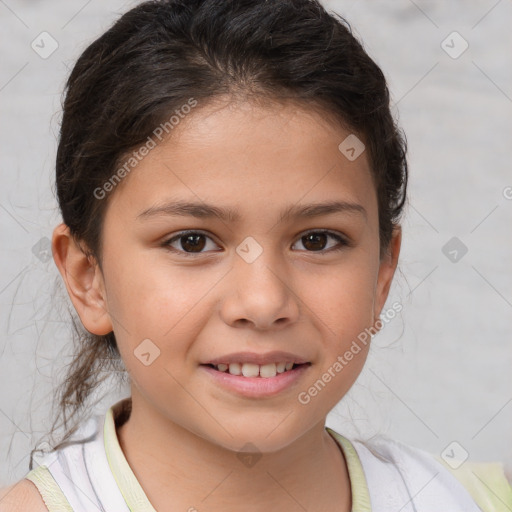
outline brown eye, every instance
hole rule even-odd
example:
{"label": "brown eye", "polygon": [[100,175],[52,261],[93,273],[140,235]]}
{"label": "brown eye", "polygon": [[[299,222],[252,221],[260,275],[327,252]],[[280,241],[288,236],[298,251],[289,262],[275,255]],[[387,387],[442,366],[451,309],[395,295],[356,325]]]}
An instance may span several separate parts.
{"label": "brown eye", "polygon": [[309,250],[316,251],[324,249],[328,238],[325,233],[312,233],[314,234],[309,234],[303,237],[302,238],[304,246]]}
{"label": "brown eye", "polygon": [[186,235],[179,238],[182,247],[188,252],[200,252],[206,245],[204,239],[204,235]]}
{"label": "brown eye", "polygon": [[208,245],[207,241],[212,239],[205,234],[195,231],[190,231],[188,232],[181,232],[164,242],[162,245],[172,251],[177,252],[185,256],[205,253],[210,251],[203,251]]}
{"label": "brown eye", "polygon": [[[308,252],[316,252],[325,253],[330,252],[330,249],[335,250],[341,249],[349,244],[344,238],[334,232],[326,231],[312,231],[300,237],[300,241]],[[337,244],[332,244],[326,251],[326,246],[328,243],[329,238],[333,239],[339,243]]]}

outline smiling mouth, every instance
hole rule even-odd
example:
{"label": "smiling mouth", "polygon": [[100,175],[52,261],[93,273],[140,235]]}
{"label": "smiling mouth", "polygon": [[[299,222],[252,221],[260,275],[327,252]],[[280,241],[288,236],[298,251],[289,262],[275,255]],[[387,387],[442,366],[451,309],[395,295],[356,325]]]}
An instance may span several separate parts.
{"label": "smiling mouth", "polygon": [[256,377],[263,378],[271,378],[294,370],[297,368],[311,365],[311,363],[298,364],[290,362],[280,362],[278,363],[271,363],[263,365],[253,364],[253,363],[207,364],[202,365],[213,369],[222,373],[226,373],[231,375],[254,378]]}

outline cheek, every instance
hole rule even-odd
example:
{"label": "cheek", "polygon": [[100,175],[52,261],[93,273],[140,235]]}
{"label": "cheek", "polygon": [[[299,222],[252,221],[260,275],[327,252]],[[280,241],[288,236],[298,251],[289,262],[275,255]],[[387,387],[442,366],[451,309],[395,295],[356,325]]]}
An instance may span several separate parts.
{"label": "cheek", "polygon": [[342,265],[334,271],[326,273],[315,282],[319,285],[314,287],[314,293],[310,294],[306,304],[313,313],[308,313],[315,324],[317,330],[321,335],[318,342],[322,344],[321,353],[316,370],[298,398],[300,403],[306,406],[314,416],[327,414],[342,398],[349,391],[361,372],[367,357],[371,338],[365,330],[373,324],[373,301],[377,268],[361,255]]}
{"label": "cheek", "polygon": [[127,323],[126,327],[128,331],[142,335],[152,334],[160,337],[173,326],[176,317],[181,317],[192,307],[194,295],[200,292],[190,280],[186,282],[185,273],[178,272],[170,265],[166,265],[164,259],[152,257],[146,253],[132,254],[124,252],[119,258],[112,258],[105,267],[107,286],[109,309],[119,320]]}
{"label": "cheek", "polygon": [[150,339],[160,350],[159,362],[173,365],[177,359],[183,359],[189,343],[202,328],[201,318],[208,319],[209,315],[200,312],[204,309],[206,302],[205,297],[219,279],[218,275],[206,272],[200,273],[189,267],[174,267],[158,255],[154,258],[124,255],[105,263],[105,270],[109,310],[120,349],[128,359],[126,363],[128,367],[133,356],[133,352],[143,340]]}
{"label": "cheek", "polygon": [[[362,251],[358,251],[340,265],[319,271],[313,276],[304,276],[305,295],[305,304],[311,309],[320,322],[319,328],[327,334],[327,338],[339,346],[344,344],[356,336],[373,322],[373,308],[376,278],[378,269]],[[314,281],[314,287],[310,284]]]}
{"label": "cheek", "polygon": [[198,300],[208,291],[207,283],[197,283],[196,280],[186,279],[185,271],[177,272],[169,266],[146,257],[143,261],[128,257],[118,259],[108,269],[108,301],[119,351],[132,382],[150,402],[154,397],[169,395],[169,389],[173,389],[174,396],[186,401],[187,397],[182,391],[173,378],[183,371],[190,345],[202,326],[197,322]]}

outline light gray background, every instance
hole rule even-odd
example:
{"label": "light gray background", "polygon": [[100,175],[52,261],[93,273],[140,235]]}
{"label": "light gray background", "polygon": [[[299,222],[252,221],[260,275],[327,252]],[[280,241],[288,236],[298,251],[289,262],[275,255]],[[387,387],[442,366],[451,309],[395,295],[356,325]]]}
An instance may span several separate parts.
{"label": "light gray background", "polygon": [[[324,1],[324,6],[345,16],[387,76],[395,105],[409,140],[410,200],[403,226],[404,236],[400,267],[388,304],[398,300],[404,305],[403,314],[388,324],[375,339],[365,369],[348,395],[328,417],[328,425],[349,436],[368,437],[379,432],[439,455],[454,440],[462,445],[472,460],[499,461],[512,465],[512,352],[511,348],[512,316],[512,199],[511,147],[512,143],[512,1],[504,0],[461,1],[419,0],[359,1]],[[0,70],[1,132],[1,176],[0,199],[1,253],[0,296],[1,310],[0,383],[0,486],[12,483],[28,472],[28,451],[50,425],[52,390],[61,377],[71,352],[66,302],[52,301],[53,284],[58,273],[52,259],[46,260],[32,250],[60,221],[52,189],[61,92],[69,70],[81,51],[119,15],[137,2],[105,1],[42,1],[0,0],[0,26],[2,37],[2,65]],[[49,32],[60,47],[44,60],[30,46],[43,30]],[[460,58],[451,58],[440,45],[455,30],[470,44]],[[441,249],[454,236],[469,249],[457,262],[451,262]],[[124,391],[105,397],[99,409],[126,395]],[[447,39],[456,51],[460,44]]]}

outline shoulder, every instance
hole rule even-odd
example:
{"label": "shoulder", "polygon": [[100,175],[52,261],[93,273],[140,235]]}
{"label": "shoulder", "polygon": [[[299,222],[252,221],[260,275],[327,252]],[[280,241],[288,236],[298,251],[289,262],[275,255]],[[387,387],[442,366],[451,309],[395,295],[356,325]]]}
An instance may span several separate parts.
{"label": "shoulder", "polygon": [[509,473],[501,462],[485,462],[467,461],[459,466],[452,466],[439,456],[434,457],[441,464],[466,488],[473,498],[480,506],[484,512],[488,511],[501,510],[506,506],[509,511],[512,504],[512,482]]}
{"label": "shoulder", "polygon": [[[388,487],[392,485],[398,474],[409,489],[421,488],[421,482],[432,481],[429,488],[435,502],[442,493],[445,500],[454,499],[453,505],[464,505],[467,510],[478,510],[467,501],[468,496],[484,512],[504,510],[502,505],[506,504],[507,510],[512,510],[512,488],[508,479],[509,475],[502,462],[480,462],[457,460],[451,457],[447,458],[384,436],[369,443],[354,443],[371,472],[380,477],[388,475]],[[420,503],[429,493],[423,493],[417,497]],[[375,479],[373,484],[378,485]]]}
{"label": "shoulder", "polygon": [[0,512],[49,512],[37,488],[34,483],[27,479],[23,479],[18,482],[8,487],[0,488]]}

